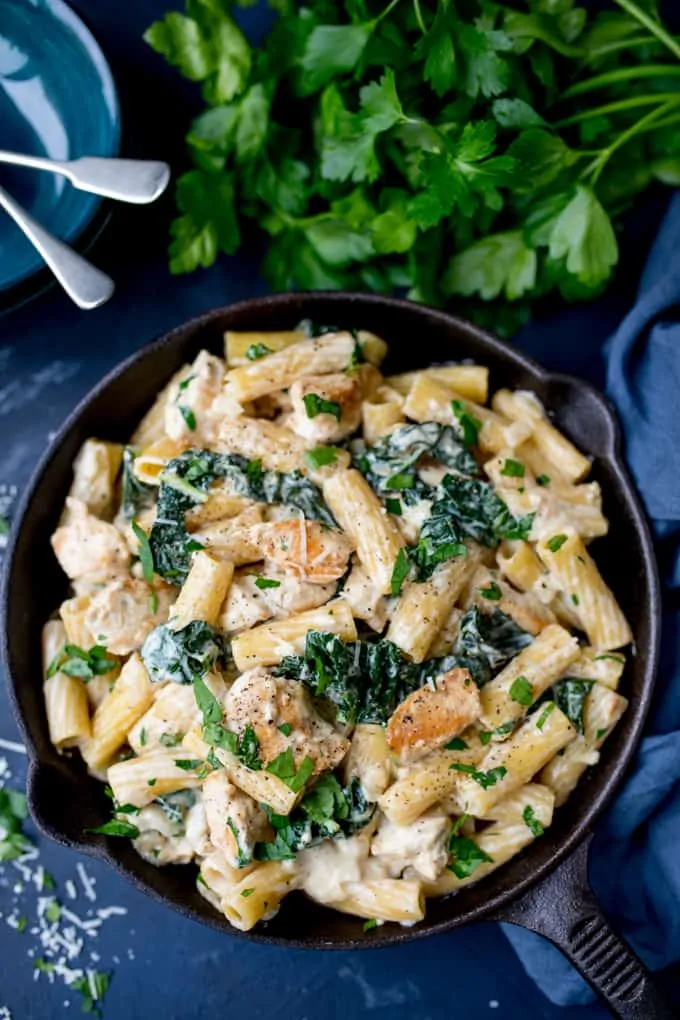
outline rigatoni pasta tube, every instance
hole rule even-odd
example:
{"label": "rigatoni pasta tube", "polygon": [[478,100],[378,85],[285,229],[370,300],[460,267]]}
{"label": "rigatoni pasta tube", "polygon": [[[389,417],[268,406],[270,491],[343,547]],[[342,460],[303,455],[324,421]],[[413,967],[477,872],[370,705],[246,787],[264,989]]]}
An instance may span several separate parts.
{"label": "rigatoni pasta tube", "polygon": [[264,623],[238,635],[232,640],[232,652],[236,666],[242,672],[257,666],[271,666],[279,663],[284,656],[303,653],[308,632],[312,630],[324,631],[335,634],[345,641],[356,640],[357,634],[351,611],[344,599],[338,598],[319,608],[310,610],[288,618]]}
{"label": "rigatoni pasta tube", "polygon": [[202,780],[198,777],[197,772],[203,764],[200,760],[194,768],[182,768],[177,762],[189,762],[180,748],[172,749],[158,748],[138,757],[128,759],[111,765],[107,772],[107,778],[117,802],[121,804],[132,804],[141,809],[157,798],[183,789],[199,787]]}
{"label": "rigatoni pasta tube", "polygon": [[423,662],[437,634],[443,626],[453,606],[479,561],[480,549],[471,542],[466,555],[438,565],[429,579],[423,582],[410,582],[403,591],[391,620],[386,637],[400,648],[406,656],[416,662]]}
{"label": "rigatoni pasta tube", "polygon": [[[285,331],[226,331],[224,335],[224,346],[225,360],[229,369],[241,365],[246,365],[264,355],[280,351],[292,345],[305,341],[308,336],[301,330],[289,330]],[[255,349],[258,357],[254,357],[251,348]],[[251,357],[247,356],[250,351]]]}
{"label": "rigatoni pasta tube", "polygon": [[353,777],[358,778],[369,801],[375,801],[387,790],[391,777],[391,760],[386,738],[385,726],[369,723],[360,723],[355,726],[345,767],[347,782]]}
{"label": "rigatoni pasta tube", "polygon": [[515,587],[523,591],[531,591],[540,580],[544,572],[540,561],[528,542],[513,541],[502,543],[497,552],[496,557],[499,568]]}
{"label": "rigatoni pasta tube", "polygon": [[451,768],[456,763],[474,766],[483,758],[485,751],[478,737],[468,738],[466,733],[464,742],[467,748],[459,751],[441,751],[433,753],[426,759],[410,768],[406,775],[394,782],[379,799],[380,808],[389,820],[397,825],[409,825],[433,805],[446,797],[458,784],[460,775]]}
{"label": "rigatoni pasta tube", "polygon": [[604,653],[597,649],[589,648],[582,648],[578,659],[571,663],[568,670],[568,676],[577,678],[593,680],[613,690],[617,690],[626,662],[625,656],[621,653]]}
{"label": "rigatoni pasta tube", "polygon": [[391,580],[396,558],[405,541],[396,525],[362,475],[355,468],[335,474],[325,479],[323,485],[324,496],[337,521],[356,546],[359,558],[371,577],[377,589],[384,594],[391,592]]}
{"label": "rigatoni pasta tube", "polygon": [[632,641],[632,633],[624,615],[611,591],[604,581],[596,565],[579,536],[559,534],[538,543],[535,549],[559,587],[572,602],[577,616],[592,646],[604,651],[617,649]]}
{"label": "rigatoni pasta tube", "polygon": [[220,898],[220,908],[230,923],[240,931],[249,931],[261,920],[272,917],[276,913],[282,899],[297,886],[299,880],[289,862],[277,862],[273,861],[261,864],[249,870],[247,874],[231,888],[226,890]]}
{"label": "rigatoni pasta tube", "polygon": [[[181,744],[184,734],[199,721],[200,715],[196,702],[193,685],[170,682],[164,686],[156,685],[155,700],[149,709],[141,716],[128,733],[128,742],[136,755],[147,754],[153,750],[164,747],[177,747]],[[206,677],[205,681],[213,693],[219,694],[219,687],[215,689],[212,677]]]}
{"label": "rigatoni pasta tube", "polygon": [[586,697],[584,703],[584,733],[576,737],[564,750],[563,754],[555,756],[543,769],[540,775],[540,780],[555,791],[556,805],[559,806],[565,802],[588,766],[596,764],[599,759],[599,749],[610,734],[628,706],[628,700],[606,687],[596,682]]}
{"label": "rigatoni pasta tube", "polygon": [[362,882],[345,882],[345,898],[332,903],[333,909],[363,918],[409,924],[416,923],[425,917],[425,905],[422,882],[414,880],[384,878]]}
{"label": "rigatoni pasta tube", "polygon": [[363,402],[362,407],[363,432],[365,441],[369,446],[374,444],[382,437],[390,433],[396,427],[406,422],[401,406],[393,402],[381,403]]}
{"label": "rigatoni pasta tube", "polygon": [[315,375],[341,371],[349,367],[356,340],[347,332],[326,335],[321,338],[298,343],[245,365],[231,369],[226,375],[225,390],[239,402],[251,401],[276,391],[289,388],[297,379],[305,375]]}
{"label": "rigatoni pasta tube", "polygon": [[544,628],[531,644],[526,647],[491,681],[484,686],[480,695],[482,710],[481,718],[484,725],[493,730],[525,715],[528,707],[565,672],[570,663],[578,658],[580,651],[577,639],[559,625],[551,624]]}
{"label": "rigatoni pasta tube", "polygon": [[197,620],[202,620],[214,626],[218,621],[221,606],[225,598],[234,573],[234,564],[228,561],[218,560],[203,550],[195,553],[188,576],[184,582],[177,600],[172,608],[169,623],[171,629],[178,630]]}
{"label": "rigatoni pasta tube", "polygon": [[148,674],[139,655],[135,652],[123,667],[113,689],[95,712],[92,721],[92,737],[81,746],[82,754],[90,769],[96,770],[108,765],[114,755],[125,742],[127,734],[137,720],[150,706],[153,700],[153,690]]}
{"label": "rigatoni pasta tube", "polygon": [[537,447],[548,461],[555,465],[560,474],[572,482],[579,481],[587,475],[590,469],[590,461],[554,426],[548,421],[543,407],[534,393],[527,391],[512,391],[503,389],[496,392],[492,401],[492,407],[498,412],[515,421],[529,422],[532,427],[532,434]]}
{"label": "rigatoni pasta tube", "polygon": [[[443,383],[457,391],[460,395],[479,404],[485,404],[488,398],[488,388],[489,368],[479,365],[443,365],[425,369],[426,374],[438,381]],[[420,372],[409,372],[388,377],[385,381],[401,394],[407,395]]]}
{"label": "rigatoni pasta tube", "polygon": [[259,460],[266,469],[271,469],[286,473],[301,468],[304,463],[305,444],[301,438],[289,429],[270,421],[243,416],[239,418],[224,419],[220,427],[217,448],[228,453],[237,454],[253,460]]}
{"label": "rigatoni pasta tube", "polygon": [[[62,748],[71,747],[90,737],[90,719],[87,693],[83,681],[57,671],[45,681],[43,691],[50,738],[55,747]],[[63,624],[55,620],[44,624],[42,637],[44,674],[65,644],[66,634]]]}
{"label": "rigatoni pasta tube", "polygon": [[511,806],[507,819],[493,823],[471,838],[490,859],[482,862],[468,877],[461,878],[448,868],[435,882],[425,884],[425,896],[439,896],[454,892],[467,885],[475,883],[504,864],[532,842],[538,834],[537,822],[541,828],[546,828],[552,823],[554,798],[549,791],[537,783],[523,788],[521,799],[524,811],[529,806],[532,812],[531,819],[527,821],[521,814],[518,818],[515,812],[516,805]]}
{"label": "rigatoni pasta tube", "polygon": [[457,785],[454,790],[461,811],[479,818],[485,818],[488,811],[503,798],[528,782],[559,751],[575,736],[576,732],[565,714],[557,706],[548,711],[548,706],[540,706],[507,741],[493,745],[478,765],[477,770],[481,775],[477,778],[459,772]]}
{"label": "rigatoni pasta tube", "polygon": [[459,401],[464,409],[480,422],[482,427],[479,433],[479,445],[482,450],[494,453],[506,448],[513,449],[527,438],[531,433],[531,427],[528,423],[508,421],[489,409],[470,401],[464,400],[460,393],[426,373],[417,375],[409,392],[404,407],[406,416],[418,422],[435,421],[445,424],[455,424],[457,420],[452,405],[453,400]]}

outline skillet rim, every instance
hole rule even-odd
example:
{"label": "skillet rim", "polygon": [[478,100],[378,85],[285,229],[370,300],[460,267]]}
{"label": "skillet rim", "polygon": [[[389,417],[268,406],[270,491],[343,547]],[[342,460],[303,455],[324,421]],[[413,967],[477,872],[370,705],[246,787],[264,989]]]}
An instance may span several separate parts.
{"label": "skillet rim", "polygon": [[[238,938],[279,947],[333,950],[383,948],[446,932],[467,923],[493,919],[494,913],[514,902],[558,867],[583,842],[616,793],[638,747],[653,696],[659,660],[661,632],[660,583],[650,530],[641,500],[623,459],[621,430],[613,404],[591,384],[567,373],[550,372],[529,356],[473,324],[450,313],[400,298],[358,292],[313,291],[281,293],[248,299],[209,310],[171,329],[116,364],[79,400],[40,459],[19,502],[6,554],[0,594],[0,650],[14,716],[25,740],[29,759],[27,786],[32,814],[41,831],[56,842],[104,861],[141,891],[186,917]],[[441,326],[492,352],[501,362],[512,363],[546,384],[563,384],[583,393],[598,405],[608,428],[607,451],[593,459],[609,464],[628,500],[632,528],[639,539],[649,613],[648,656],[639,698],[628,709],[632,718],[621,756],[605,765],[610,771],[597,796],[592,793],[554,854],[508,888],[494,892],[489,886],[486,899],[463,915],[430,922],[427,917],[414,928],[390,928],[386,935],[380,927],[361,938],[305,941],[268,933],[266,929],[243,932],[233,928],[216,910],[207,915],[155,888],[108,851],[108,840],[99,836],[78,842],[43,819],[33,796],[42,769],[51,770],[51,766],[41,761],[28,724],[20,708],[17,690],[19,682],[10,668],[9,603],[15,556],[28,511],[43,475],[70,432],[93,402],[127,370],[174,343],[179,337],[205,329],[226,314],[236,315],[274,309],[285,315],[296,303],[325,305],[330,304],[392,309],[437,320]],[[454,895],[444,899],[454,904]]]}

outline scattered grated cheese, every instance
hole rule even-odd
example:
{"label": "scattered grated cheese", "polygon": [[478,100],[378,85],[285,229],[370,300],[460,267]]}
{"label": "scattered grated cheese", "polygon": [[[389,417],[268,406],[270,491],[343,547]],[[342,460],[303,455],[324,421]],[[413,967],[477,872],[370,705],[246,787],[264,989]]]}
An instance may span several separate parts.
{"label": "scattered grated cheese", "polygon": [[67,894],[71,900],[75,900],[77,897],[77,892],[75,884],[71,879],[67,879],[65,883],[65,889]]}
{"label": "scattered grated cheese", "polygon": [[25,746],[17,742],[11,741],[1,738],[0,739],[0,749],[16,753],[27,754]]}
{"label": "scattered grated cheese", "polygon": [[91,902],[96,902],[95,881],[88,875],[82,862],[78,862],[76,866],[76,870],[82,884],[86,898]]}

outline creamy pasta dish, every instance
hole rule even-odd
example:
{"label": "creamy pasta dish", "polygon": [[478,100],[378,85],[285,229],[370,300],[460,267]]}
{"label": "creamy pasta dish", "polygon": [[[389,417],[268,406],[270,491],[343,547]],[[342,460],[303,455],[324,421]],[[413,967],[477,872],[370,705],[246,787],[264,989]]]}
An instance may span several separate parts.
{"label": "creamy pasta dish", "polygon": [[489,400],[487,367],[454,363],[389,377],[379,370],[388,345],[373,333],[324,328],[305,322],[289,332],[226,333],[224,359],[203,351],[170,380],[126,446],[89,438],[75,461],[73,483],[51,545],[72,589],[44,630],[45,702],[51,740],[60,751],[78,750],[91,774],[107,785],[112,815],[95,831],[132,840],[139,854],[153,865],[194,864],[200,892],[241,931],[273,918],[286,894],[298,890],[324,905],[365,919],[365,930],[387,921],[410,925],[424,918],[426,901],[478,881],[541,837],[624,712],[628,701],[617,692],[631,629],[590,553],[590,543],[607,532],[599,483],[587,480],[591,462],[554,426],[533,392],[500,389]]}

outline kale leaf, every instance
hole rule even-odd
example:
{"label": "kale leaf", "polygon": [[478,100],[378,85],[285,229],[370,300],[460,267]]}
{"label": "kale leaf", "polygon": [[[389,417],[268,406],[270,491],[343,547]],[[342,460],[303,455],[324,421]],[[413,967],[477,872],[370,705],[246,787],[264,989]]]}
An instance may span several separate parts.
{"label": "kale leaf", "polygon": [[294,859],[297,853],[331,838],[347,838],[362,828],[372,819],[376,807],[375,803],[368,801],[359,780],[354,777],[346,787],[342,787],[334,775],[328,774],[321,778],[289,816],[276,815],[267,805],[262,805],[275,832],[274,840],[255,844],[255,860],[264,861]]}
{"label": "kale leaf", "polygon": [[271,470],[263,470],[261,462],[240,456],[193,449],[183,453],[168,464],[161,477],[156,518],[149,537],[156,572],[165,579],[174,583],[181,583],[188,574],[191,552],[199,546],[186,531],[185,513],[204,499],[211,484],[218,478],[225,479],[234,493],[262,502],[287,504],[301,511],[306,518],[318,520],[327,527],[338,527],[318,488],[298,471],[285,474]]}
{"label": "kale leaf", "polygon": [[354,444],[354,461],[378,496],[388,496],[399,490],[402,499],[409,505],[422,498],[431,498],[433,491],[417,474],[417,466],[426,457],[444,465],[458,474],[469,476],[479,475],[479,468],[474,457],[465,446],[458,431],[452,426],[431,421],[418,424],[407,425],[382,438],[370,449],[359,443]]}
{"label": "kale leaf", "polygon": [[565,714],[580,733],[584,733],[584,706],[585,700],[594,684],[594,680],[566,677],[554,684],[553,689],[554,699],[557,705]]}
{"label": "kale leaf", "polygon": [[150,633],[141,649],[141,656],[152,681],[157,682],[167,680],[182,684],[191,684],[196,676],[201,676],[215,668],[226,668],[230,658],[229,644],[216,628],[204,621],[195,620],[175,631],[165,624],[158,626]]}
{"label": "kale leaf", "polygon": [[510,617],[497,609],[489,613],[482,612],[474,605],[462,617],[452,657],[457,665],[468,669],[475,682],[481,687],[490,680],[499,669],[532,641],[532,636],[525,631]]}
{"label": "kale leaf", "polygon": [[502,539],[527,539],[535,515],[531,514],[516,519],[505,503],[496,495],[491,484],[478,479],[462,478],[446,475],[440,485],[441,498],[432,507],[432,517],[452,517],[462,534],[490,548],[494,548]]}

